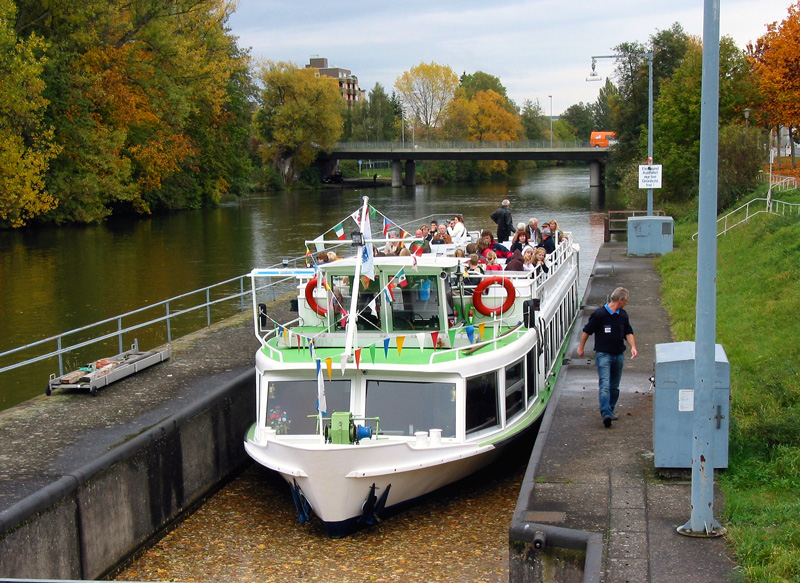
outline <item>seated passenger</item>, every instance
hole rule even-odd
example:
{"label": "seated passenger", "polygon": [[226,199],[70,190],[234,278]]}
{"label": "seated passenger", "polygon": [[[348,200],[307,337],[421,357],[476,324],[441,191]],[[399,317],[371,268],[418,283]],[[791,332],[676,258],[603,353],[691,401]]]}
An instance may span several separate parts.
{"label": "seated passenger", "polygon": [[546,250],[542,247],[537,247],[533,253],[533,257],[532,262],[534,274],[537,276],[541,273],[547,274],[549,272],[549,268],[546,262]]}
{"label": "seated passenger", "polygon": [[[484,271],[480,263],[478,255],[472,253],[469,257],[467,269],[464,274],[464,285],[469,286],[473,288],[479,284],[484,273]],[[470,289],[467,293],[471,293]]]}
{"label": "seated passenger", "polygon": [[523,257],[521,251],[518,249],[513,252],[511,257],[506,261],[505,267],[505,271],[524,271],[523,262]]}
{"label": "seated passenger", "polygon": [[555,250],[555,242],[551,234],[550,228],[546,225],[541,228],[542,240],[540,244],[540,247],[545,249],[547,254],[553,253]]}
{"label": "seated passenger", "polygon": [[501,271],[503,270],[502,266],[497,263],[497,255],[495,251],[489,250],[487,253],[486,258],[487,260],[486,271]]}
{"label": "seated passenger", "polygon": [[447,235],[446,226],[443,222],[438,228],[437,232],[434,236],[430,243],[432,244],[452,244],[452,239],[448,233]]}
{"label": "seated passenger", "polygon": [[528,247],[523,253],[523,270],[529,272],[533,272],[535,268],[534,257],[535,249]]}
{"label": "seated passenger", "polygon": [[415,238],[421,238],[423,241],[414,241],[411,245],[411,249],[412,253],[418,255],[422,253],[430,253],[431,249],[427,238],[426,240],[424,232],[427,232],[427,225],[423,225],[421,228],[416,230],[415,234]]}
{"label": "seated passenger", "polygon": [[532,247],[529,242],[528,238],[528,234],[524,224],[522,226],[523,228],[515,233],[511,247],[511,253],[518,250],[522,254],[526,248]]}
{"label": "seated passenger", "polygon": [[448,232],[452,238],[458,238],[465,237],[467,234],[466,226],[465,226],[462,215],[455,215],[454,219],[450,220],[450,227],[448,228]]}
{"label": "seated passenger", "polygon": [[401,235],[395,230],[393,230],[388,233],[388,239],[398,239],[398,241],[394,242],[393,241],[387,242],[384,249],[384,253],[388,256],[389,255],[398,255],[400,251],[403,247],[403,243],[399,240]]}
{"label": "seated passenger", "polygon": [[562,241],[566,241],[567,238],[563,231],[559,229],[558,225],[556,220],[551,220],[549,224],[550,231],[556,245]]}

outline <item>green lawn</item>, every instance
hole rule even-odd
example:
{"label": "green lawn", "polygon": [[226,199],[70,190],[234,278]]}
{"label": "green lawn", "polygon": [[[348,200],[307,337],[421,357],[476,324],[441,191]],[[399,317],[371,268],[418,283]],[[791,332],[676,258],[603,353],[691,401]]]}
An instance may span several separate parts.
{"label": "green lawn", "polygon": [[[726,503],[725,515],[716,516],[728,529],[728,540],[732,546],[742,573],[749,582],[800,582],[800,374],[800,345],[795,334],[800,326],[800,217],[786,218],[761,214],[718,239],[717,284],[717,341],[725,348],[731,367],[732,414],[729,469],[718,475],[717,482],[724,492]],[[696,284],[697,242],[690,239],[698,224],[678,221],[675,232],[675,251],[659,259],[657,264],[662,276],[662,298],[671,318],[675,341],[694,340]],[[774,197],[788,202],[800,202],[800,193],[795,191]]]}

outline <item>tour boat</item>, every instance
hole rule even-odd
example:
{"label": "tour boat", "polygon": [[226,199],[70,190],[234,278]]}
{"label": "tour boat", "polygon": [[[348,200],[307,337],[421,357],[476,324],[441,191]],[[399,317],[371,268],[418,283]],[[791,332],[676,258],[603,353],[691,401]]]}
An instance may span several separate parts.
{"label": "tour boat", "polygon": [[[307,268],[254,269],[251,273],[255,332],[262,345],[256,354],[256,420],[245,436],[245,450],[255,461],[278,473],[288,482],[302,523],[316,514],[332,537],[342,536],[381,519],[400,506],[463,478],[493,462],[501,452],[533,426],[545,410],[561,360],[563,348],[578,309],[579,248],[568,234],[549,257],[549,274],[495,271],[482,277],[464,276],[464,258],[453,257],[453,252],[480,236],[476,232],[449,245],[431,245],[432,252],[420,252],[419,241],[371,206],[365,196],[363,206],[324,235],[306,242]],[[265,278],[290,278],[296,288],[297,317],[286,323],[273,322],[266,308]],[[332,249],[343,259],[312,265],[318,251]],[[383,255],[383,248],[402,243],[412,254]],[[401,240],[386,236],[398,231]]]}

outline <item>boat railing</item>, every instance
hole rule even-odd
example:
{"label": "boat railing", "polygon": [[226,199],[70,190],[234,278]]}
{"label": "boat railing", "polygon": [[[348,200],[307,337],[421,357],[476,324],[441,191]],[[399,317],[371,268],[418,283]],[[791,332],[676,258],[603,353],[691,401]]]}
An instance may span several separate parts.
{"label": "boat railing", "polygon": [[[123,352],[123,347],[132,344],[131,335],[137,334],[136,340],[141,345],[157,346],[171,343],[175,340],[237,314],[252,309],[250,274],[245,274],[233,278],[178,295],[156,303],[92,323],[5,351],[0,352],[0,363],[10,363],[0,366],[1,374],[39,363],[51,363],[57,358],[58,376],[65,374],[65,366],[76,366],[103,356],[110,351]],[[255,290],[269,301],[295,289],[294,278],[284,277],[270,277]],[[289,260],[284,260],[278,267],[287,265]],[[291,260],[296,263],[300,259]]]}
{"label": "boat railing", "polygon": [[[527,333],[528,329],[518,325],[512,329],[501,334],[494,333],[491,338],[467,345],[462,345],[449,348],[438,349],[432,352],[429,361],[429,365],[433,365],[437,358],[444,357],[455,353],[456,360],[465,357],[483,347],[489,345],[495,344],[500,340],[508,336],[513,334],[519,337]],[[499,325],[499,321],[488,322],[486,324]]]}

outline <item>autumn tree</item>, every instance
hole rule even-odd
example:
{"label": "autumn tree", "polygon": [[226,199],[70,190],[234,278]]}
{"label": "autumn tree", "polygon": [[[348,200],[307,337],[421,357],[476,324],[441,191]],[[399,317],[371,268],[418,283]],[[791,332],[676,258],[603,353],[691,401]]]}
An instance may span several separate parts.
{"label": "autumn tree", "polygon": [[[779,24],[773,23],[767,26],[767,33],[758,39],[755,45],[748,45],[748,58],[756,77],[758,90],[761,98],[756,112],[755,119],[774,125],[781,125],[796,129],[800,124],[800,2],[788,8],[788,17]],[[793,165],[795,167],[794,143],[792,143]]]}
{"label": "autumn tree", "polygon": [[52,130],[46,125],[43,116],[48,101],[43,96],[44,83],[42,79],[45,43],[41,37],[31,36],[23,40],[18,37],[14,29],[16,10],[12,0],[0,0],[0,105],[0,225],[19,227],[25,225],[27,221],[53,208],[55,204],[53,197],[46,191],[44,180],[50,160],[56,155],[58,150],[53,141]]}
{"label": "autumn tree", "polygon": [[459,83],[458,78],[450,67],[439,65],[434,62],[427,64],[423,62],[407,71],[397,78],[395,86],[399,99],[403,107],[405,119],[421,126],[421,138],[431,138],[444,121],[444,113],[452,100]]}
{"label": "autumn tree", "polygon": [[574,136],[579,140],[588,141],[595,126],[592,105],[581,103],[570,105],[559,118],[574,128]]}
{"label": "autumn tree", "polygon": [[279,173],[284,185],[293,182],[295,178],[312,164],[320,151],[327,152],[332,149],[342,132],[342,110],[344,103],[339,93],[337,81],[331,78],[316,75],[316,71],[309,68],[301,69],[292,63],[268,61],[260,67],[257,76],[263,88],[259,97],[259,107],[255,115],[255,129],[257,137],[261,141],[260,152],[263,160],[273,166]]}
{"label": "autumn tree", "polygon": [[43,76],[46,86],[44,94],[50,102],[46,115],[62,152],[51,165],[47,178],[48,190],[58,198],[58,207],[48,215],[54,221],[96,222],[116,211],[150,212],[157,209],[192,208],[218,201],[222,195],[243,187],[242,175],[249,173],[246,145],[250,115],[246,84],[248,56],[239,50],[225,25],[233,7],[227,0],[111,0],[84,0],[79,7],[47,0],[19,0],[21,10],[15,26],[22,36],[43,35],[50,44],[49,58]]}

